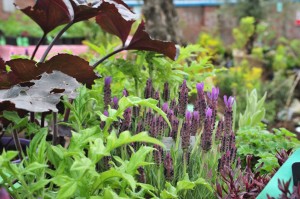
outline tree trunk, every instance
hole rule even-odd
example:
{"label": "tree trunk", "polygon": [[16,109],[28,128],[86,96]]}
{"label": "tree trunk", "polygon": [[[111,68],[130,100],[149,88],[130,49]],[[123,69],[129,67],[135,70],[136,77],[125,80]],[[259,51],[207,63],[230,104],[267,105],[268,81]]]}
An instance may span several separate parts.
{"label": "tree trunk", "polygon": [[172,0],[144,0],[143,13],[145,17],[146,21],[146,25],[147,31],[153,38],[163,40],[176,42],[174,43],[181,43],[177,21],[178,23],[178,18],[176,10]]}

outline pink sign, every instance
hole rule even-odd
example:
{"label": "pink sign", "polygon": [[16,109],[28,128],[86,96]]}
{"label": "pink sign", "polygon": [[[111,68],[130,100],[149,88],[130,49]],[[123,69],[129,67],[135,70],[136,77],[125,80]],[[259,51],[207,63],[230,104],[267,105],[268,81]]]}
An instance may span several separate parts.
{"label": "pink sign", "polygon": [[[4,59],[4,61],[8,61],[9,60],[11,55],[25,55],[26,50],[27,51],[30,57],[33,52],[35,48],[35,46],[22,47],[18,46],[4,45],[6,46],[0,46],[0,58]],[[87,52],[88,51],[88,47],[83,45],[57,45],[52,48],[52,49],[49,54],[49,58],[58,54],[59,53],[71,53],[75,55],[79,55]],[[35,57],[36,60],[39,60],[42,56],[48,46],[47,45],[43,45],[42,47],[41,45]]]}

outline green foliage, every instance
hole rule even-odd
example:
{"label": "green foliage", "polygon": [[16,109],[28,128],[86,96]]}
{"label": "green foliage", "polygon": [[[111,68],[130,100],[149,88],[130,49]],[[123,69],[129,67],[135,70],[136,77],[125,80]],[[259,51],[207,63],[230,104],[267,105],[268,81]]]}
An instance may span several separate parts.
{"label": "green foliage", "polygon": [[259,126],[262,120],[263,118],[264,120],[266,110],[264,108],[264,104],[266,97],[266,93],[259,101],[258,99],[258,95],[256,90],[253,90],[250,94],[250,96],[247,92],[247,98],[246,96],[247,101],[247,105],[244,114],[240,114],[239,121],[239,127],[240,129],[243,128]]}
{"label": "green foliage", "polygon": [[262,163],[264,163],[263,167],[261,168],[264,173],[269,173],[275,168],[279,166],[277,160],[275,156],[278,149],[283,149],[287,150],[291,148],[297,148],[300,146],[300,142],[297,140],[296,135],[292,133],[285,129],[274,129],[274,133],[268,131],[263,128],[256,127],[249,127],[238,131],[236,140],[238,148],[238,153],[240,157],[244,157],[250,154],[255,156],[257,161],[255,167],[257,168]]}
{"label": "green foliage", "polygon": [[238,27],[233,29],[233,36],[235,40],[235,42],[234,47],[238,49],[244,49],[247,43],[250,38],[255,32],[255,18],[251,17],[245,17],[243,18],[242,18]]}

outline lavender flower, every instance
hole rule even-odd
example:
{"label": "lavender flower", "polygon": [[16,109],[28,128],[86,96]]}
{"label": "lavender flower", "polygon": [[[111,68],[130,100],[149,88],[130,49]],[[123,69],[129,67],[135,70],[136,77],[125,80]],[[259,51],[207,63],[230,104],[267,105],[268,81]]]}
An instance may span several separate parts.
{"label": "lavender flower", "polygon": [[141,131],[142,133],[144,126],[143,128],[143,123],[144,122],[140,121],[139,122],[136,129],[136,134],[140,133]]}
{"label": "lavender flower", "polygon": [[157,106],[160,107],[160,95],[159,91],[157,91],[154,93],[154,97],[153,98],[158,101],[158,102]]}
{"label": "lavender flower", "polygon": [[[100,127],[102,130],[105,126],[106,122],[105,121],[101,121],[100,123]],[[109,117],[109,114],[107,110],[106,109],[103,113],[104,116]]]}
{"label": "lavender flower", "polygon": [[140,107],[138,106],[134,106],[133,109],[133,115],[136,120],[139,116],[140,112]]}
{"label": "lavender flower", "polygon": [[191,135],[194,136],[195,136],[198,130],[200,118],[199,113],[198,111],[194,111],[193,114],[191,126]]}
{"label": "lavender flower", "polygon": [[112,77],[106,77],[104,81],[104,108],[107,109],[111,102],[111,85]]}
{"label": "lavender flower", "polygon": [[112,101],[113,101],[112,108],[116,110],[119,108],[119,104],[118,106],[119,99],[116,97],[114,97]]}
{"label": "lavender flower", "polygon": [[225,110],[225,131],[227,134],[231,133],[232,129],[233,121],[233,113],[232,109],[234,102],[234,98],[230,96],[228,99],[227,96],[224,96]]}
{"label": "lavender flower", "polygon": [[158,119],[158,124],[157,122],[158,128],[158,133],[160,136],[164,136],[165,126],[166,128],[166,123],[162,116],[159,116]]}
{"label": "lavender flower", "polygon": [[212,109],[208,108],[207,107],[206,114],[206,118],[204,124],[204,131],[202,135],[201,136],[201,146],[204,151],[209,151],[211,147],[212,143],[212,131],[213,133],[212,124],[212,116],[213,114]]}
{"label": "lavender flower", "polygon": [[122,120],[122,124],[120,129],[120,133],[124,131],[129,130],[129,129],[131,125],[132,112],[131,108],[129,108],[125,110],[123,115],[124,119]]}
{"label": "lavender flower", "polygon": [[179,124],[179,120],[174,116],[175,117],[172,117],[171,123],[172,129],[170,133],[170,137],[171,137],[175,140],[176,140],[178,131]]}
{"label": "lavender flower", "polygon": [[150,135],[155,138],[159,137],[158,136],[158,125],[157,127],[158,123],[158,119],[157,117],[153,117],[152,120],[150,128]]}
{"label": "lavender flower", "polygon": [[167,81],[164,85],[163,95],[163,99],[166,103],[168,101],[170,97],[170,94],[169,85]]}
{"label": "lavender flower", "polygon": [[154,150],[154,159],[155,163],[159,166],[162,162],[162,148],[158,145],[154,145],[154,148],[157,150]]}
{"label": "lavender flower", "polygon": [[185,151],[189,148],[190,144],[191,122],[192,116],[190,112],[187,112],[186,115],[185,120],[182,127],[181,131],[182,145],[182,149]]}
{"label": "lavender flower", "polygon": [[154,89],[152,84],[152,80],[149,78],[146,83],[146,87],[144,93],[144,95],[145,99],[152,98],[154,94]]}
{"label": "lavender flower", "polygon": [[164,163],[165,172],[166,180],[171,181],[173,179],[174,171],[172,158],[170,154],[171,153],[167,153],[165,158]]}
{"label": "lavender flower", "polygon": [[124,97],[128,97],[129,95],[128,91],[126,91],[128,90],[124,88],[123,91],[123,95]]}
{"label": "lavender flower", "polygon": [[218,123],[217,130],[215,136],[215,141],[220,141],[222,139],[224,128],[224,120],[220,120]]}
{"label": "lavender flower", "polygon": [[200,115],[200,122],[199,127],[201,127],[203,122],[204,122],[205,116],[205,112],[207,107],[204,93],[204,83],[199,83],[196,85],[197,93],[197,99],[195,105],[195,111],[198,111]]}
{"label": "lavender flower", "polygon": [[212,91],[211,93],[209,92],[207,93],[208,103],[209,106],[212,110],[212,126],[214,130],[215,126],[217,111],[218,100],[219,92],[219,88],[215,88],[217,87],[213,88],[212,87]]}
{"label": "lavender flower", "polygon": [[185,113],[187,108],[188,100],[188,88],[187,86],[186,81],[185,79],[183,83],[180,87],[179,97],[178,100],[179,100],[178,105],[179,112],[178,112],[182,117]]}
{"label": "lavender flower", "polygon": [[138,182],[142,183],[146,183],[146,178],[145,169],[144,171],[143,167],[139,167],[138,170],[139,174],[139,178]]}
{"label": "lavender flower", "polygon": [[146,111],[145,122],[145,128],[146,126],[148,131],[150,129],[152,125],[153,115],[151,109],[148,109],[147,113]]}
{"label": "lavender flower", "polygon": [[165,102],[162,107],[162,109],[167,115],[169,108],[168,103],[166,102]]}

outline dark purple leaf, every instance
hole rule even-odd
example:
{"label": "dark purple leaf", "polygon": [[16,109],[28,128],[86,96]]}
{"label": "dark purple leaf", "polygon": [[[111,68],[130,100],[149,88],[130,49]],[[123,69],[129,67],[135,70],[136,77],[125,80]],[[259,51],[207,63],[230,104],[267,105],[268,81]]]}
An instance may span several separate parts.
{"label": "dark purple leaf", "polygon": [[[17,59],[11,60],[5,63],[0,62],[0,89],[7,89],[17,84],[30,81],[37,78],[40,75],[45,72],[50,73],[54,70],[60,71],[74,78],[79,82],[87,85],[87,87],[91,87],[94,82],[98,77],[91,67],[88,62],[81,58],[80,57],[67,54],[60,54],[55,56],[46,62],[37,64],[35,61],[24,59]],[[11,71],[7,73],[5,69],[5,64],[11,67]]]}
{"label": "dark purple leaf", "polygon": [[25,8],[21,9],[21,11],[27,15],[39,25],[45,33],[48,33],[60,25],[68,23],[72,21],[72,17],[70,13],[69,9],[63,0],[38,0],[34,6],[29,6]]}
{"label": "dark purple leaf", "polygon": [[[100,9],[99,13],[96,18],[96,22],[101,26],[101,28],[109,33],[118,36],[122,41],[124,46],[127,39],[131,29],[132,25],[135,21],[135,15],[129,10],[123,9],[121,10],[117,8],[115,4],[108,3],[104,2],[101,6],[101,11]],[[124,16],[123,15],[119,12],[123,12]],[[123,6],[119,4],[118,6]],[[127,17],[123,17],[125,16],[129,16]]]}
{"label": "dark purple leaf", "polygon": [[75,78],[78,82],[85,84],[86,84],[86,86],[90,88],[94,83],[95,79],[99,78],[93,70],[93,69],[86,60],[83,59],[77,56],[75,56],[67,54],[59,54],[48,61],[44,63],[38,64],[38,66],[41,75],[44,72],[50,73],[54,70],[60,71],[70,76]]}
{"label": "dark purple leaf", "polygon": [[149,35],[145,30],[145,26],[144,21],[142,21],[129,44],[126,48],[128,50],[142,50],[151,51],[163,54],[173,60],[177,59],[179,53],[178,50],[174,44],[175,43],[151,39]]}

